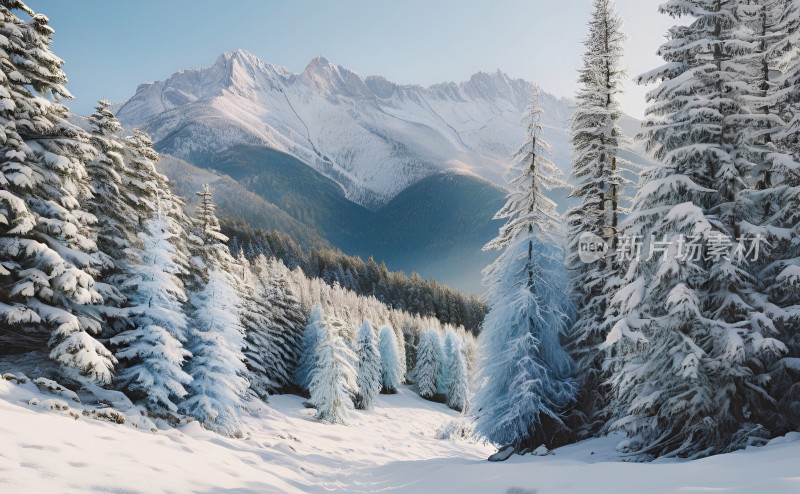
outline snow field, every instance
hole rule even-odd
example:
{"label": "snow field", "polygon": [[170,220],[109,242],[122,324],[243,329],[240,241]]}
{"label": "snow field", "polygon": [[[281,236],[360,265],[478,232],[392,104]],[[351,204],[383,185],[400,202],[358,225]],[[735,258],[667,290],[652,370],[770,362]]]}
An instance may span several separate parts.
{"label": "snow field", "polygon": [[[492,446],[463,441],[436,440],[436,431],[459,414],[444,406],[421,399],[406,385],[395,395],[379,395],[374,412],[351,411],[348,425],[333,425],[313,419],[314,410],[303,407],[303,398],[290,395],[273,396],[269,404],[250,403],[252,411],[244,416],[245,439],[228,439],[201,428],[197,422],[153,432],[130,425],[139,408],[114,402],[127,421],[122,425],[85,416],[83,412],[97,407],[39,390],[31,380],[23,384],[0,379],[0,493],[67,493],[100,492],[131,493],[169,492],[348,493],[468,493],[482,494],[617,493],[800,493],[800,433],[773,440],[770,445],[694,461],[670,460],[646,464],[622,462],[615,449],[620,437],[601,438],[561,448],[554,455],[514,457],[503,463],[488,463],[485,458],[495,450]],[[56,402],[68,410],[50,410]]]}

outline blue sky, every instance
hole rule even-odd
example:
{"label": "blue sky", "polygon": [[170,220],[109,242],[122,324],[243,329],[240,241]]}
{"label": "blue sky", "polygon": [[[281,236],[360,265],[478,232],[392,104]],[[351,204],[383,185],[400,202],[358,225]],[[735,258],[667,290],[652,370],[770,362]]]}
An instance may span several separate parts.
{"label": "blue sky", "polygon": [[[226,2],[202,0],[147,0],[125,1],[91,0],[28,0],[28,5],[49,17],[55,31],[53,50],[66,61],[64,68],[70,80],[68,87],[77,99],[69,104],[76,113],[87,113],[99,97],[121,102],[131,96],[139,83],[163,79],[181,68],[209,66],[221,52],[242,48],[265,60],[299,73],[313,56],[322,55],[363,75],[381,74],[394,82],[428,84],[449,80],[462,81],[478,70],[493,71],[497,69],[539,83],[546,91],[562,96],[572,95],[591,0],[415,0],[391,1],[231,0]],[[632,76],[655,66],[660,62],[654,54],[672,20],[656,12],[660,0],[617,0],[629,37],[627,62]],[[631,84],[623,105],[630,114],[642,116],[645,90]]]}

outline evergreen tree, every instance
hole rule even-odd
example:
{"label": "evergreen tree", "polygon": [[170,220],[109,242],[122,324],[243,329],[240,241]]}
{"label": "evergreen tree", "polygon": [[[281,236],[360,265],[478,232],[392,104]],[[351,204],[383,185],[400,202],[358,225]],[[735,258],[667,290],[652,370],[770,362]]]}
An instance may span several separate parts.
{"label": "evergreen tree", "polygon": [[459,343],[457,337],[453,328],[448,326],[445,330],[445,336],[442,348],[441,361],[438,390],[439,394],[447,396],[451,380],[453,377],[450,372],[451,368],[451,363]]}
{"label": "evergreen tree", "polygon": [[239,315],[242,327],[245,333],[245,347],[244,352],[248,369],[249,389],[266,402],[270,390],[278,387],[276,383],[270,381],[265,368],[270,363],[262,359],[262,351],[273,343],[267,339],[267,328],[274,326],[271,301],[268,297],[264,286],[253,271],[250,263],[244,256],[241,249],[236,260],[237,264],[239,295],[241,302]]}
{"label": "evergreen tree", "polygon": [[477,433],[496,444],[513,447],[518,453],[545,443],[550,448],[563,439],[564,427],[561,415],[575,398],[576,384],[572,377],[573,363],[562,347],[560,340],[570,322],[568,315],[562,252],[557,237],[559,221],[554,202],[545,196],[545,191],[562,184],[559,171],[544,155],[548,148],[541,138],[540,113],[537,89],[526,114],[529,121],[527,139],[515,155],[509,171],[510,189],[505,206],[494,217],[506,220],[497,237],[484,248],[503,250],[497,260],[485,270],[485,281],[489,288],[488,299],[490,310],[479,338],[479,351],[474,409]]}
{"label": "evergreen tree", "polygon": [[[733,255],[738,240],[750,234],[741,192],[747,185],[747,174],[754,164],[745,152],[746,136],[743,116],[749,112],[741,97],[748,78],[742,59],[754,50],[747,28],[737,18],[739,2],[711,0],[669,0],[659,8],[673,17],[692,16],[690,24],[673,27],[659,52],[667,64],[639,78],[641,82],[660,82],[650,93],[644,134],[648,149],[662,163],[642,173],[643,184],[634,201],[633,211],[623,228],[629,239],[643,239],[644,256],[631,255],[623,270],[622,287],[610,303],[618,319],[608,337],[608,368],[614,400],[608,430],[625,430],[630,438],[623,449],[644,456],[699,456],[744,444],[764,431],[756,424],[748,423],[749,405],[765,394],[747,363],[754,342],[764,339],[754,306],[755,280],[747,272],[742,256]],[[706,251],[694,256],[689,246],[693,238],[706,245]]]}
{"label": "evergreen tree", "polygon": [[751,404],[750,409],[768,427],[773,435],[781,435],[800,427],[800,369],[795,363],[800,355],[800,275],[800,247],[795,240],[800,226],[800,139],[800,56],[796,55],[800,42],[800,4],[794,1],[774,0],[760,0],[744,7],[754,31],[757,48],[745,61],[750,69],[750,90],[744,101],[754,110],[745,121],[748,131],[747,154],[755,164],[748,181],[751,188],[743,194],[742,204],[749,206],[747,220],[764,238],[769,247],[759,261],[751,265],[750,274],[761,281],[754,305],[759,311],[758,325],[764,339],[754,339],[750,363],[759,380],[768,383],[769,398]]}
{"label": "evergreen tree", "polygon": [[236,437],[242,436],[238,411],[242,397],[248,388],[248,382],[244,377],[247,372],[242,351],[244,347],[244,333],[239,314],[242,304],[237,281],[232,273],[235,263],[225,244],[227,238],[221,234],[210,190],[206,185],[199,194],[202,200],[195,214],[195,234],[198,239],[195,256],[197,267],[203,277],[201,284],[189,299],[192,307],[189,349],[193,355],[187,370],[193,379],[189,387],[190,395],[181,405],[186,412],[201,421],[205,427],[223,434]]}
{"label": "evergreen tree", "polygon": [[391,327],[384,325],[381,329],[379,335],[379,344],[381,368],[381,392],[387,394],[395,394],[403,381],[403,374],[397,342],[394,332]]}
{"label": "evergreen tree", "polygon": [[117,374],[117,381],[124,390],[134,397],[143,398],[151,411],[160,414],[178,411],[177,403],[187,395],[185,387],[192,379],[182,368],[185,361],[192,355],[183,347],[187,340],[188,323],[183,307],[187,299],[181,277],[185,272],[182,262],[178,261],[181,255],[170,241],[174,237],[166,214],[160,213],[146,225],[146,231],[139,234],[143,247],[141,258],[129,268],[134,275],[125,281],[123,289],[128,295],[128,307],[125,313],[131,328],[110,339],[117,348],[116,353],[123,369]]}
{"label": "evergreen tree", "polygon": [[[601,365],[598,348],[604,341],[610,328],[606,314],[609,289],[607,282],[615,277],[612,255],[618,244],[618,221],[621,211],[621,202],[625,200],[624,190],[630,181],[624,178],[622,173],[629,163],[620,158],[620,148],[623,138],[619,123],[623,113],[619,102],[626,73],[621,63],[626,37],[622,31],[622,20],[617,13],[613,0],[594,0],[589,25],[589,32],[583,43],[585,50],[578,80],[580,88],[577,95],[578,104],[571,122],[571,140],[573,149],[572,176],[576,186],[571,195],[581,202],[566,213],[569,229],[569,253],[567,264],[573,275],[572,283],[578,317],[571,331],[571,352],[578,363],[581,389],[580,408],[589,430],[597,429],[595,414],[603,408]],[[584,263],[579,256],[580,241],[589,234],[604,239],[611,251],[594,263]]]}
{"label": "evergreen tree", "polygon": [[[94,153],[85,133],[67,122],[67,109],[60,101],[72,97],[63,85],[67,79],[61,68],[63,62],[50,51],[52,31],[45,16],[34,12],[20,0],[0,1],[0,63],[3,67],[0,77],[0,135],[4,149],[0,168],[0,280],[4,288],[0,294],[0,318],[4,322],[0,335],[4,351],[50,350],[50,356],[70,376],[80,375],[103,384],[111,382],[115,358],[93,335],[101,331],[101,322],[92,306],[103,302],[94,280],[106,261],[93,240],[94,217],[80,206],[91,195],[85,165]],[[30,17],[28,22],[17,17],[17,12]]]}
{"label": "evergreen tree", "polygon": [[95,108],[95,112],[87,118],[92,128],[90,140],[98,155],[88,163],[87,170],[91,178],[92,196],[89,201],[89,209],[97,219],[97,243],[101,250],[119,262],[125,260],[125,249],[132,244],[138,243],[137,232],[139,225],[128,201],[131,196],[127,191],[126,166],[123,155],[124,143],[119,134],[122,130],[122,126],[110,110],[108,101],[101,100]]}
{"label": "evergreen tree", "polygon": [[447,392],[447,383],[449,379],[448,353],[440,333],[440,332],[434,329],[432,336],[435,351],[436,371],[436,395],[445,396]]}
{"label": "evergreen tree", "polygon": [[309,386],[310,400],[317,410],[316,418],[332,423],[344,424],[348,417],[348,410],[353,409],[352,392],[356,386],[356,372],[352,364],[355,357],[338,331],[325,323],[323,318],[322,324],[318,325],[318,336],[313,352],[314,367],[311,371]]}
{"label": "evergreen tree", "polygon": [[356,359],[357,391],[355,398],[355,405],[357,409],[370,410],[373,406],[375,400],[381,389],[382,374],[381,357],[372,326],[369,320],[365,319],[356,335],[355,346],[354,350]]}
{"label": "evergreen tree", "polygon": [[433,398],[437,392],[437,378],[439,374],[439,364],[438,359],[439,355],[438,332],[432,328],[421,333],[419,339],[416,350],[416,365],[414,371],[414,378],[417,388],[418,394],[424,398],[429,399]]}
{"label": "evergreen tree", "polygon": [[297,385],[304,389],[309,390],[313,372],[316,366],[316,356],[315,352],[324,329],[324,325],[322,309],[320,305],[316,305],[311,309],[311,314],[303,332],[300,348],[300,355],[297,368],[295,374],[295,381]]}
{"label": "evergreen tree", "polygon": [[449,407],[458,411],[463,411],[467,409],[469,380],[466,362],[462,351],[460,341],[454,340],[451,353],[449,357],[449,377],[447,388],[447,403]]}
{"label": "evergreen tree", "polygon": [[262,315],[258,324],[251,324],[246,333],[246,348],[247,364],[251,371],[251,388],[262,398],[288,386],[293,382],[293,374],[297,364],[300,341],[305,321],[301,306],[289,290],[284,267],[280,261],[268,259],[260,254],[253,263],[255,279],[245,284],[246,289],[252,287],[251,299],[260,306],[259,311]]}

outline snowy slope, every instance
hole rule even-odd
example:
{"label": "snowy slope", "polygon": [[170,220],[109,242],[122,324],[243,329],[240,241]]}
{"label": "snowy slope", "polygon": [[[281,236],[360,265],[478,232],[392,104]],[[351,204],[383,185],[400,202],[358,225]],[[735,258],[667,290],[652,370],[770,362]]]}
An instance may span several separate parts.
{"label": "snowy slope", "polygon": [[215,203],[223,215],[243,219],[252,227],[267,230],[278,230],[288,234],[304,248],[328,248],[332,246],[315,231],[297,220],[277,206],[267,201],[262,197],[247,190],[240,184],[226,175],[222,175],[212,170],[204,170],[169,155],[161,155],[156,168],[171,180],[173,191],[186,199],[189,211],[193,211],[200,198],[195,194],[208,184],[214,196]]}
{"label": "snowy slope", "polygon": [[[30,381],[22,385],[0,378],[0,492],[56,492],[63,493],[106,492],[144,493],[155,492],[217,492],[224,491],[270,493],[421,493],[505,494],[592,493],[636,494],[699,493],[800,493],[800,432],[774,440],[767,446],[690,462],[674,460],[647,464],[625,463],[613,451],[618,438],[597,439],[558,449],[554,455],[515,457],[504,463],[489,463],[484,459],[493,451],[491,447],[462,440],[448,441],[435,439],[436,430],[456,414],[440,405],[424,401],[406,387],[398,395],[380,396],[375,412],[354,414],[349,426],[323,424],[312,418],[313,410],[304,408],[298,396],[274,396],[270,405],[261,405],[246,419],[248,438],[240,440],[219,437],[192,423],[179,429],[149,430],[132,426],[130,420],[120,425],[84,413],[97,407],[41,391]],[[52,410],[57,402],[66,410]]]}
{"label": "snowy slope", "polygon": [[[438,171],[455,168],[469,171],[502,186],[509,155],[523,138],[522,114],[532,89],[532,83],[500,73],[476,73],[467,82],[438,84],[430,87],[398,85],[376,75],[362,79],[358,74],[318,56],[299,75],[266,63],[242,50],[223,54],[212,67],[179,71],[166,80],[139,86],[135,95],[118,109],[118,118],[127,125],[143,127],[152,134],[159,150],[194,163],[213,161],[213,156],[233,146],[263,146],[292,155],[338,183],[348,198],[371,209],[382,205],[410,185]],[[553,146],[555,160],[565,171],[569,165],[569,144],[564,130],[571,115],[570,101],[543,94],[546,136]],[[631,133],[639,123],[631,119]]]}

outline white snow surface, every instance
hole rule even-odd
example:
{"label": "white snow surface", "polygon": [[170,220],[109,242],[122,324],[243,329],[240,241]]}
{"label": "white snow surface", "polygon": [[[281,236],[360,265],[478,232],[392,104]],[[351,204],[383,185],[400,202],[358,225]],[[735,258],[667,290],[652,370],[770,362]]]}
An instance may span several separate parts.
{"label": "white snow surface", "polygon": [[[221,152],[235,145],[263,146],[290,154],[340,184],[348,198],[369,207],[381,205],[411,184],[435,172],[451,169],[470,171],[501,186],[510,156],[524,136],[523,112],[533,89],[532,82],[512,78],[502,72],[474,74],[467,82],[438,84],[428,87],[395,84],[379,76],[361,77],[353,71],[317,56],[300,75],[264,62],[244,50],[221,54],[212,67],[179,71],[166,80],[140,85],[132,98],[120,106],[116,115],[125,125],[141,127],[150,132],[163,151],[191,162],[195,153]],[[566,172],[570,165],[570,147],[566,129],[573,110],[571,100],[543,94],[545,138],[553,146],[555,162]],[[624,128],[633,136],[639,129],[639,121],[626,117]]]}
{"label": "white snow surface", "polygon": [[[695,461],[674,460],[645,464],[622,462],[614,449],[620,437],[595,439],[555,450],[550,456],[515,456],[502,464],[485,461],[495,448],[462,440],[435,440],[436,431],[458,415],[444,406],[422,400],[405,385],[397,395],[380,395],[374,412],[353,412],[348,426],[323,423],[314,419],[312,409],[303,408],[303,398],[289,395],[271,397],[271,404],[259,404],[245,419],[246,439],[228,439],[202,429],[196,422],[151,432],[148,427],[132,427],[136,407],[123,411],[129,419],[122,425],[84,415],[97,407],[38,389],[32,381],[20,384],[0,378],[0,492],[78,493],[87,492],[141,493],[158,492],[354,493],[442,493],[450,492],[483,494],[612,493],[800,493],[800,433],[793,433],[761,447]],[[115,407],[125,407],[117,393],[105,392]]]}

